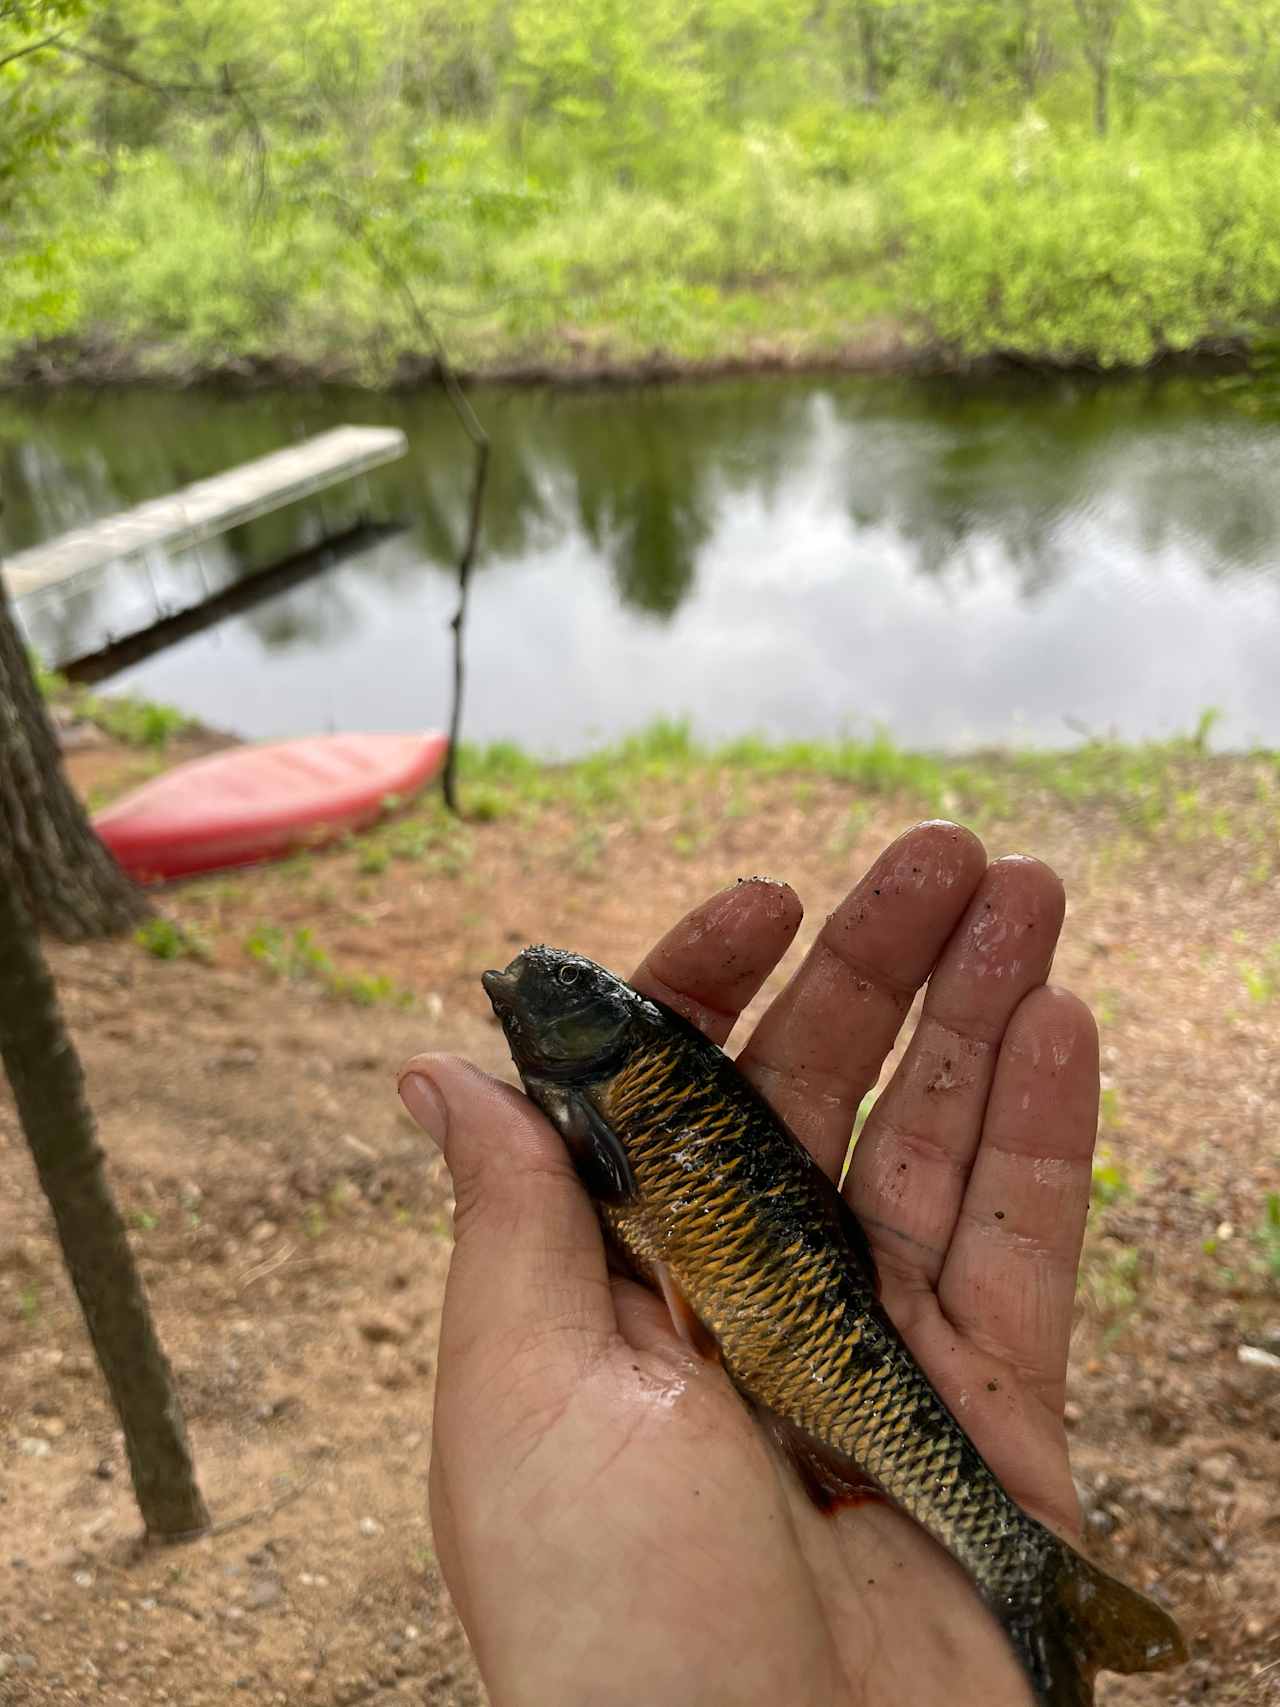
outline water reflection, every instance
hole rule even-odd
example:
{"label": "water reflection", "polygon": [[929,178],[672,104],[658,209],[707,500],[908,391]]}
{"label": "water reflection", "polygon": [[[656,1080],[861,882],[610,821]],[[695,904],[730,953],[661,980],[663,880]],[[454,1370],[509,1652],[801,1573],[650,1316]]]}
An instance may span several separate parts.
{"label": "water reflection", "polygon": [[[1274,679],[1280,491],[1271,476],[1280,427],[1236,412],[1211,383],[1187,380],[1108,385],[1066,380],[977,387],[892,381],[734,382],[616,393],[480,393],[495,449],[475,609],[472,730],[564,749],[661,712],[690,711],[709,732],[754,727],[809,734],[883,717],[903,740],[1069,739],[1072,721],[1142,735],[1189,724],[1207,702],[1224,704],[1230,738],[1280,740],[1280,688]],[[23,545],[346,419],[387,422],[407,431],[411,455],[373,477],[377,508],[407,518],[411,530],[130,672],[131,682],[247,732],[440,716],[452,569],[467,507],[467,451],[448,412],[433,398],[304,393],[233,398],[149,393],[0,402],[1,549]],[[63,613],[80,637],[105,624],[121,588],[104,581]],[[253,550],[297,548],[297,516],[254,522]],[[245,686],[271,657],[269,692]]]}

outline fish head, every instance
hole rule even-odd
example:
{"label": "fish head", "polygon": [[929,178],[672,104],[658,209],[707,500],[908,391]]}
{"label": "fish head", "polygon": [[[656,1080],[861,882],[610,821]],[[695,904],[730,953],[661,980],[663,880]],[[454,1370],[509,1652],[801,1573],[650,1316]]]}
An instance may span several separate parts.
{"label": "fish head", "polygon": [[522,1075],[565,1082],[586,1081],[611,1069],[625,1050],[627,1035],[643,999],[618,978],[584,956],[539,945],[522,951],[503,972],[485,971],[481,982],[505,1031],[514,1062]]}

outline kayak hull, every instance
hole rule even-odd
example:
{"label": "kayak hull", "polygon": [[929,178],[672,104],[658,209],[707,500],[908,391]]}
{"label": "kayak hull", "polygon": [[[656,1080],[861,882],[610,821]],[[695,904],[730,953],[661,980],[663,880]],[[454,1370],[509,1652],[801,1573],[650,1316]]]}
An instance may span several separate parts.
{"label": "kayak hull", "polygon": [[389,802],[417,794],[442,768],[449,743],[443,733],[349,733],[235,747],[179,766],[128,794],[93,817],[94,829],[125,871],[140,882],[151,883],[281,858],[367,826],[381,817]]}

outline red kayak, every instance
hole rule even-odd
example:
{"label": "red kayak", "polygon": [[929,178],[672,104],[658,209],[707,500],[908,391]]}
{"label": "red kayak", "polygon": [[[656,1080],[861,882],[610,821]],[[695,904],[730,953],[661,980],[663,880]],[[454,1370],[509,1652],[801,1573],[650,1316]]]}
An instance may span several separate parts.
{"label": "red kayak", "polygon": [[134,791],[93,817],[94,827],[121,866],[138,881],[152,882],[279,858],[370,824],[382,814],[389,797],[405,798],[417,792],[441,769],[449,742],[442,733],[356,734],[313,737],[272,744],[236,747],[177,767]]}

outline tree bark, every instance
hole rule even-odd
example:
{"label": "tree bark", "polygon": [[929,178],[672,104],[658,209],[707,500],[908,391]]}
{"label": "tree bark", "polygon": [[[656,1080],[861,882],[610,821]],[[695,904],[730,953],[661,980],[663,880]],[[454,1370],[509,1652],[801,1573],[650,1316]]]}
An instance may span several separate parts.
{"label": "tree bark", "polygon": [[879,105],[881,92],[878,17],[874,9],[864,4],[858,7],[856,19],[862,72],[863,100],[868,106]]}
{"label": "tree bark", "polygon": [[0,1051],[42,1188],[52,1210],[65,1261],[123,1430],[132,1480],[149,1538],[171,1542],[206,1530],[210,1519],[196,1482],[179,1397],[157,1336],[121,1216],[106,1181],[92,1113],[86,1099],[81,1064],[59,1009],[55,988],[4,849],[0,846]]}
{"label": "tree bark", "polygon": [[0,867],[17,889],[38,929],[73,943],[131,929],[152,912],[141,892],[127,879],[93,831],[82,806],[65,779],[56,737],[0,581]]}
{"label": "tree bark", "polygon": [[1109,97],[1110,65],[1108,57],[1095,60],[1093,67],[1094,83],[1094,126],[1096,135],[1101,138],[1106,138],[1109,131]]}

